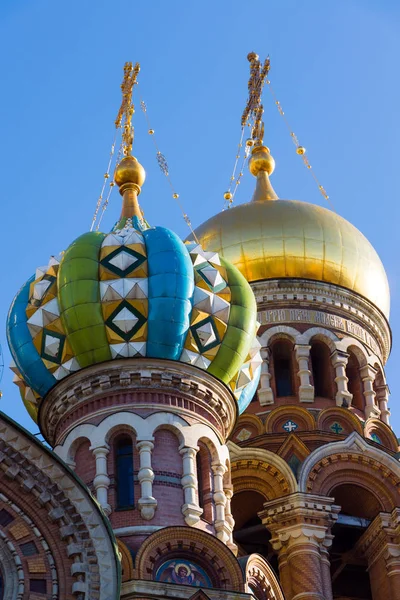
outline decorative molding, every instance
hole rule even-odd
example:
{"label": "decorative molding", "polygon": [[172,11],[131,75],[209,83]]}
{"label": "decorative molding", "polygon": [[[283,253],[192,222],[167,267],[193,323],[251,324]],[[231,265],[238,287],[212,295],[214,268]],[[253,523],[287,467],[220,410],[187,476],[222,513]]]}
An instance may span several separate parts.
{"label": "decorative molding", "polygon": [[[265,559],[258,554],[251,554],[251,555],[239,558],[239,562],[245,576],[246,587],[248,592],[254,595],[260,600],[284,600],[284,596],[279,583],[272,569]],[[254,593],[259,590],[261,594]]]}
{"label": "decorative molding", "polygon": [[133,361],[115,360],[90,367],[71,375],[53,388],[42,401],[39,413],[39,421],[42,433],[47,441],[54,446],[61,443],[72,429],[87,419],[93,413],[107,415],[114,413],[118,407],[125,411],[141,409],[173,412],[183,417],[193,418],[212,427],[220,439],[224,441],[236,423],[238,409],[236,400],[230,390],[213,376],[204,371],[190,365],[163,360],[137,358]]}
{"label": "decorative molding", "polygon": [[229,548],[216,537],[199,529],[190,527],[175,526],[164,528],[148,537],[141,546],[136,557],[135,566],[137,579],[153,580],[154,572],[163,561],[173,557],[189,558],[205,568],[212,582],[214,588],[219,588],[218,592],[225,589],[235,592],[244,592],[243,574],[237,560]]}
{"label": "decorative molding", "polygon": [[[385,316],[371,303],[360,295],[341,287],[318,281],[314,282],[310,280],[294,279],[287,278],[257,282],[250,284],[256,297],[259,314],[259,320],[262,324],[265,319],[262,313],[269,310],[272,304],[274,310],[278,310],[282,307],[289,306],[302,311],[313,310],[318,310],[329,313],[334,311],[339,319],[343,318],[355,323],[355,327],[364,328],[375,340],[378,345],[383,363],[387,360],[391,346],[391,332]],[[357,337],[357,328],[352,331],[350,326],[350,330],[346,330],[348,335]],[[289,322],[293,322],[297,319],[289,319]]]}
{"label": "decorative molding", "polygon": [[[232,477],[234,479],[239,476],[241,470],[250,470],[254,471],[254,476],[258,478],[265,483],[268,479],[272,479],[273,486],[281,496],[292,493],[297,490],[297,481],[292,471],[286,461],[274,453],[264,449],[249,447],[251,448],[240,447],[230,441],[227,444],[230,452]],[[234,492],[238,491],[234,480]],[[239,482],[243,479],[239,477]]]}
{"label": "decorative molding", "polygon": [[8,479],[16,481],[26,493],[30,494],[31,502],[47,510],[49,520],[58,525],[61,543],[65,545],[65,551],[75,564],[71,567],[72,584],[70,594],[81,594],[82,598],[89,600],[115,600],[119,583],[119,575],[117,558],[115,553],[113,535],[105,519],[87,490],[64,465],[43,446],[32,437],[5,417],[0,417],[0,469]]}

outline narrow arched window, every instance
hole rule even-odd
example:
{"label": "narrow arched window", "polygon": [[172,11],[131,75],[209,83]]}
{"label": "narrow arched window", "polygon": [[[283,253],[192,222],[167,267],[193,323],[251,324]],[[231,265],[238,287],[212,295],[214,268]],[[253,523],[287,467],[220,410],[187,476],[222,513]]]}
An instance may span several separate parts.
{"label": "narrow arched window", "polygon": [[204,489],[203,472],[202,461],[201,450],[199,450],[196,455],[197,482],[198,484],[198,503],[200,508],[204,508]]}
{"label": "narrow arched window", "polygon": [[130,508],[134,506],[134,490],[133,467],[133,447],[131,438],[124,436],[116,440],[116,481],[117,503],[117,508]]}
{"label": "narrow arched window", "polygon": [[352,406],[357,409],[364,410],[365,405],[363,391],[363,385],[360,373],[360,365],[357,358],[353,352],[349,351],[349,355],[348,362],[346,368],[346,375],[348,379],[348,391],[353,395],[352,402]]}
{"label": "narrow arched window", "polygon": [[285,341],[278,341],[273,345],[272,350],[275,384],[277,397],[293,396],[292,359],[292,348],[290,343]]}
{"label": "narrow arched window", "polygon": [[313,380],[315,392],[315,396],[326,398],[333,398],[334,393],[333,388],[334,375],[333,373],[329,349],[323,342],[315,341],[312,345],[310,352]]}

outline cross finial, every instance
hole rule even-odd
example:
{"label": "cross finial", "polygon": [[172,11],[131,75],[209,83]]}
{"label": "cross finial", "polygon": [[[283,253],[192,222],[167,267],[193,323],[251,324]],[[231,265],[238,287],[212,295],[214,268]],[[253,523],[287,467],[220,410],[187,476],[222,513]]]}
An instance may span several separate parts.
{"label": "cross finial", "polygon": [[137,77],[140,70],[140,66],[137,62],[134,67],[130,61],[124,64],[124,77],[121,85],[122,95],[122,101],[115,123],[117,129],[122,126],[122,120],[124,120],[122,136],[123,147],[125,156],[131,156],[134,134],[132,123],[132,117],[134,113],[134,106],[132,100],[133,88],[136,83],[137,85]]}
{"label": "cross finial", "polygon": [[262,90],[270,68],[270,60],[268,56],[262,65],[257,54],[253,52],[247,55],[250,65],[250,76],[248,84],[249,95],[245,109],[242,115],[241,123],[244,127],[250,118],[253,121],[251,137],[254,141],[256,145],[263,145],[264,127],[262,117],[264,110],[261,100]]}

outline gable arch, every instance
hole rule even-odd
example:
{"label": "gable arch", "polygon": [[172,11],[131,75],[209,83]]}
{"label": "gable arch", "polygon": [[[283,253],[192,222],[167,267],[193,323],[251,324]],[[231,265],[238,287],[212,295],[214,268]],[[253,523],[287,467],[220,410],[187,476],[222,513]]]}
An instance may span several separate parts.
{"label": "gable arch", "polygon": [[307,457],[302,466],[299,475],[299,491],[325,496],[329,496],[333,489],[344,482],[364,488],[376,497],[380,498],[382,510],[389,512],[398,505],[400,482],[400,465],[396,459],[384,452],[372,446],[357,433],[353,432],[346,440],[339,442],[334,442],[318,448]]}

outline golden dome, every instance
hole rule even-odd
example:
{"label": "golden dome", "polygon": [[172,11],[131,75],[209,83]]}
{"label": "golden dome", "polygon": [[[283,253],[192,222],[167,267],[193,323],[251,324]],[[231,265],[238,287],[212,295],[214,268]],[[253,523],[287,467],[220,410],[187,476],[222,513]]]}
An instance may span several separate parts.
{"label": "golden dome", "polygon": [[196,229],[195,233],[204,250],[218,252],[239,269],[249,282],[281,278],[300,278],[320,281],[341,286],[357,293],[369,300],[388,317],[390,301],[389,287],[385,271],[379,256],[364,235],[345,219],[325,208],[299,201],[287,200],[260,200],[256,192],[255,201],[234,207],[216,215]]}

